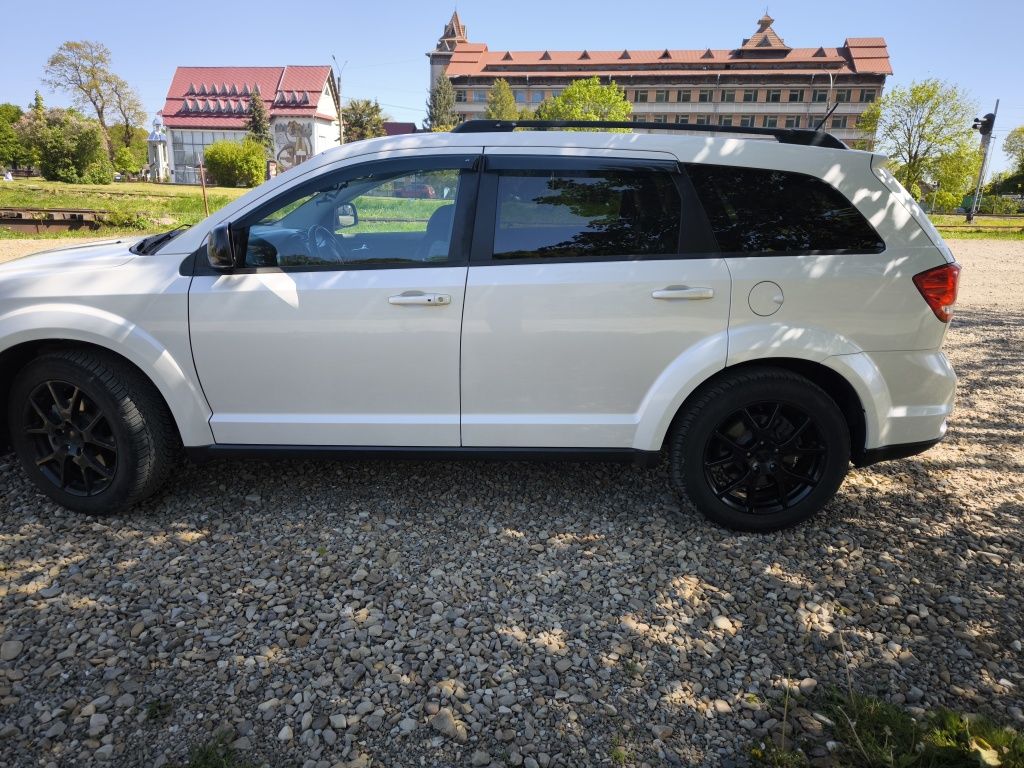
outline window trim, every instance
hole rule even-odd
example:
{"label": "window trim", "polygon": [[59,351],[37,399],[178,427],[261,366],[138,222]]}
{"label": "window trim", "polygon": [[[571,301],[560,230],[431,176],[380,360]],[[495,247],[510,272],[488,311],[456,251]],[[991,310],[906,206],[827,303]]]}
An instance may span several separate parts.
{"label": "window trim", "polygon": [[280,193],[227,223],[232,239],[245,230],[246,237],[238,242],[238,246],[245,247],[249,227],[267,215],[287,204],[331,184],[368,175],[366,170],[388,174],[403,171],[460,170],[463,174],[460,180],[461,191],[455,205],[451,244],[451,258],[443,262],[428,262],[270,266],[257,267],[241,266],[228,269],[215,269],[208,264],[206,257],[206,239],[194,253],[192,275],[197,276],[274,273],[339,272],[364,270],[444,268],[465,266],[469,260],[470,241],[478,194],[483,155],[477,153],[412,156],[408,157],[376,159],[350,165],[343,168],[318,174],[313,178]]}
{"label": "window trim", "polygon": [[[469,267],[504,267],[520,265],[575,264],[598,262],[655,261],[718,257],[717,248],[709,223],[692,185],[677,160],[596,156],[508,155],[485,155],[478,193]],[[619,170],[624,169],[668,172],[675,184],[680,198],[680,230],[677,240],[677,252],[670,254],[628,254],[599,256],[545,257],[510,259],[495,259],[493,252],[497,207],[498,181],[501,171],[586,171]]]}

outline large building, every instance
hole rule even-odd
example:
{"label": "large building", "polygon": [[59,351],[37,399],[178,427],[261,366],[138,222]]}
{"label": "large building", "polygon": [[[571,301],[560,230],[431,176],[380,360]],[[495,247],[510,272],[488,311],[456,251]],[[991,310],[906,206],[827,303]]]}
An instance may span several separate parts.
{"label": "large building", "polygon": [[199,183],[197,168],[207,146],[216,141],[227,140],[241,141],[245,138],[250,99],[257,88],[269,115],[271,132],[274,138],[273,156],[279,170],[284,170],[329,147],[339,145],[339,98],[331,66],[248,67],[180,67],[176,70],[161,114],[169,142],[168,160],[171,180],[178,183]]}
{"label": "large building", "polygon": [[840,47],[790,47],[773,29],[774,20],[766,14],[759,20],[756,32],[734,49],[704,49],[536,51],[490,50],[486,44],[470,42],[461,19],[455,12],[433,51],[429,52],[432,84],[443,71],[455,86],[457,109],[462,120],[483,116],[488,91],[496,78],[507,79],[520,106],[532,108],[558,93],[573,80],[597,76],[604,82],[617,82],[633,105],[634,120],[732,126],[814,128],[832,106],[836,107],[826,128],[843,141],[870,141],[874,138],[856,130],[857,119],[867,106],[881,96],[887,75],[893,74],[884,37],[847,38]]}

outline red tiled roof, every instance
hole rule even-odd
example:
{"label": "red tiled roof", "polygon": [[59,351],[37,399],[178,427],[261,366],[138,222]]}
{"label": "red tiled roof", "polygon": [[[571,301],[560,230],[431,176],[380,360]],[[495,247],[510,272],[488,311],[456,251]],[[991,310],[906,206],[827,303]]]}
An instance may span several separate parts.
{"label": "red tiled roof", "polygon": [[321,94],[331,75],[331,68],[326,65],[314,66],[254,67],[178,67],[173,78],[161,113],[168,128],[213,128],[227,130],[244,128],[247,119],[250,96],[257,86],[270,116],[319,117],[334,119],[333,115],[318,114],[316,110]]}

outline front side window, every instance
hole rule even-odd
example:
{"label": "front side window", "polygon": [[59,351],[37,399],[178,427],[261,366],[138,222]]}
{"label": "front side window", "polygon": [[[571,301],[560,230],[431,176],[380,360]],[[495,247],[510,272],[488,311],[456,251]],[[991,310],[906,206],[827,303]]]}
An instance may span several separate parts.
{"label": "front side window", "polygon": [[264,214],[247,228],[245,267],[332,267],[341,269],[353,265],[415,265],[444,264],[451,258],[454,215],[462,181],[462,171],[455,166],[428,170],[367,172],[363,175],[331,181]]}
{"label": "front side window", "polygon": [[884,243],[860,212],[836,189],[817,178],[794,172],[702,164],[689,164],[687,169],[723,253],[775,255],[823,252],[829,253],[844,252],[877,253],[884,250]]}
{"label": "front side window", "polygon": [[672,175],[667,170],[611,169],[589,171],[572,170],[560,171],[502,171],[498,177],[494,227],[493,258],[498,260],[587,258],[673,254],[678,253],[681,221],[681,199]]}

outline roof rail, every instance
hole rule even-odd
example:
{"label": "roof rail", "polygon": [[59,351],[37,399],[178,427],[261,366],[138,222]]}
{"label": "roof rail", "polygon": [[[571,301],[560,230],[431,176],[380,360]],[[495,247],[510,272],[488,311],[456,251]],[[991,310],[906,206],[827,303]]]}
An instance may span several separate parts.
{"label": "roof rail", "polygon": [[829,133],[820,130],[731,126],[718,126],[689,124],[622,121],[544,120],[496,120],[474,119],[465,121],[454,128],[452,132],[469,133],[510,132],[519,129],[551,130],[568,128],[627,129],[659,130],[770,136],[781,143],[841,149],[849,149],[844,143]]}

